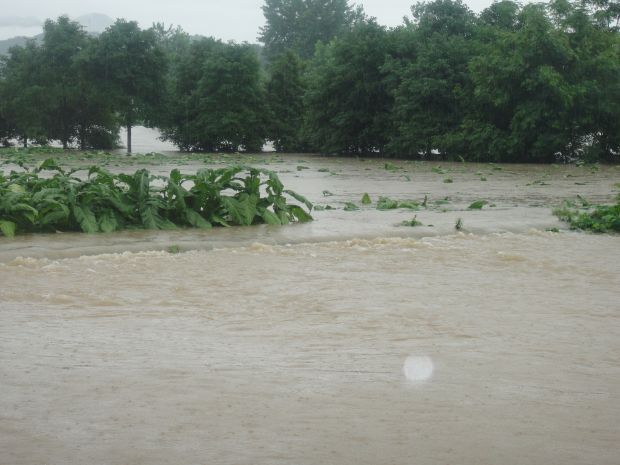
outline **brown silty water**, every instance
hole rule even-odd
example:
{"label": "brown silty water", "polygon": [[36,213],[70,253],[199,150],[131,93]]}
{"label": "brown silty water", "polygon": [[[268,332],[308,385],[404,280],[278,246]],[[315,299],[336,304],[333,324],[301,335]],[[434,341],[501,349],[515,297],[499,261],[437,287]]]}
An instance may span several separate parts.
{"label": "brown silty water", "polygon": [[[392,162],[318,157],[261,155],[249,160],[278,171],[285,185],[334,210],[316,211],[313,223],[275,228],[266,226],[205,231],[129,232],[105,235],[53,234],[0,240],[0,464],[168,464],[172,463],[263,464],[429,464],[618,463],[620,428],[620,237],[567,232],[550,211],[562,199],[580,196],[594,202],[611,201],[620,171],[615,167],[505,166]],[[351,212],[342,210],[345,202],[358,202],[365,191],[376,201],[381,194],[401,200],[427,200],[427,209],[378,211],[373,204]],[[169,165],[148,167],[162,173],[175,166],[188,172],[206,164],[171,153]],[[469,211],[467,205],[478,198],[490,202],[480,211]],[[398,226],[416,215],[423,227]],[[454,232],[455,219],[462,218],[464,232]],[[184,253],[166,253],[173,244]],[[111,167],[125,172],[136,167]],[[557,226],[561,233],[544,232]]]}

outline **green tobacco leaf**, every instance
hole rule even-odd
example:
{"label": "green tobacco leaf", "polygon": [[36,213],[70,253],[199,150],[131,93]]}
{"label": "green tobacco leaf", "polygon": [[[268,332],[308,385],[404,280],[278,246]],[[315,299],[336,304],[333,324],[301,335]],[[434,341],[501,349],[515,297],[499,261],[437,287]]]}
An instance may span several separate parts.
{"label": "green tobacco leaf", "polygon": [[117,230],[119,225],[117,220],[115,216],[110,212],[104,212],[101,216],[99,223],[99,227],[102,232],[107,233]]}
{"label": "green tobacco leaf", "polygon": [[378,201],[377,200],[376,208],[379,210],[385,210],[394,209],[398,208],[398,202],[395,200],[391,199],[388,197],[380,197]]}
{"label": "green tobacco leaf", "polygon": [[203,229],[207,229],[212,227],[211,223],[205,219],[197,212],[188,208],[185,212],[186,219],[188,223],[192,226]]}
{"label": "green tobacco leaf", "polygon": [[344,210],[347,211],[352,211],[359,210],[359,208],[355,203],[351,202],[346,202],[345,205]]}
{"label": "green tobacco leaf", "polygon": [[61,173],[64,173],[63,169],[61,168],[55,159],[50,158],[45,160],[38,166],[38,168],[34,171],[37,172],[44,170],[53,170],[57,171]]}
{"label": "green tobacco leaf", "polygon": [[5,236],[10,238],[14,237],[16,229],[16,224],[13,222],[5,220],[0,220],[0,232],[5,235]]}
{"label": "green tobacco leaf", "polygon": [[39,220],[39,224],[43,226],[52,225],[64,221],[69,218],[70,214],[70,210],[66,205],[56,202],[50,206],[53,208],[46,208],[45,212],[42,212]]}
{"label": "green tobacco leaf", "polygon": [[19,184],[15,183],[8,185],[8,190],[15,193],[25,193],[26,191],[25,187]]}
{"label": "green tobacco leaf", "polygon": [[470,204],[468,208],[471,209],[482,209],[484,205],[488,205],[488,201],[484,200],[477,200]]}
{"label": "green tobacco leaf", "polygon": [[82,230],[87,233],[94,233],[99,231],[98,223],[94,214],[88,207],[84,206],[75,205],[73,208],[73,214],[77,222],[80,226]]}
{"label": "green tobacco leaf", "polygon": [[242,194],[239,199],[223,196],[221,200],[224,206],[228,212],[233,222],[240,225],[251,225],[257,212],[256,206],[257,198],[252,195],[250,196]]}
{"label": "green tobacco leaf", "polygon": [[372,203],[370,197],[368,193],[364,193],[362,197],[361,202],[364,205],[368,205]]}
{"label": "green tobacco leaf", "polygon": [[10,205],[9,211],[16,213],[17,212],[21,213],[24,217],[34,224],[39,213],[37,209],[27,204],[23,203],[19,203]]}
{"label": "green tobacco leaf", "polygon": [[281,225],[282,223],[279,217],[273,212],[269,210],[265,209],[259,209],[258,215],[259,214],[266,224],[275,225]]}
{"label": "green tobacco leaf", "polygon": [[413,210],[418,210],[420,206],[421,205],[417,202],[413,201],[401,201],[403,202],[398,202],[398,208],[405,208]]}
{"label": "green tobacco leaf", "polygon": [[291,190],[284,190],[283,192],[289,195],[298,201],[301,202],[311,211],[313,207],[313,205],[306,197]]}
{"label": "green tobacco leaf", "polygon": [[309,214],[299,206],[293,205],[294,206],[290,206],[290,211],[293,216],[300,222],[305,222],[312,221],[313,217]]}

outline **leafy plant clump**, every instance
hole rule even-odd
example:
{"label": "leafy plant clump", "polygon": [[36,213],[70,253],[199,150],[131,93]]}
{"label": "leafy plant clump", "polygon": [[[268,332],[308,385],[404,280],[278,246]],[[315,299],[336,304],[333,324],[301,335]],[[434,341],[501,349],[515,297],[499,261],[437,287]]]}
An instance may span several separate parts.
{"label": "leafy plant clump", "polygon": [[418,202],[412,201],[399,201],[386,197],[381,196],[377,202],[376,207],[379,210],[387,210],[401,208],[405,208],[413,210],[419,209],[420,205]]}
{"label": "leafy plant clump", "polygon": [[620,232],[620,194],[615,205],[600,205],[592,207],[586,202],[582,202],[582,207],[580,208],[573,202],[566,201],[562,206],[553,212],[559,219],[568,223],[571,229],[576,229],[600,233],[613,232]]}
{"label": "leafy plant clump", "polygon": [[[67,231],[108,232],[124,229],[173,229],[177,227],[209,228],[215,226],[249,225],[264,223],[278,225],[312,220],[310,213],[313,206],[306,198],[290,190],[285,190],[277,175],[273,171],[240,165],[216,169],[203,169],[192,175],[183,174],[175,168],[168,177],[151,175],[146,169],[141,169],[132,174],[113,174],[99,167],[90,167],[85,180],[75,176],[76,170],[66,172],[52,159],[48,159],[32,172],[25,168],[23,172],[12,171],[8,177],[0,173],[0,231],[9,238],[17,233]],[[303,205],[289,204],[286,198],[292,198]],[[40,177],[43,170],[50,172]]]}
{"label": "leafy plant clump", "polygon": [[482,209],[483,207],[484,206],[488,204],[488,201],[484,200],[476,200],[469,205],[468,209]]}
{"label": "leafy plant clump", "polygon": [[410,220],[405,220],[400,223],[401,226],[405,226],[412,227],[421,226],[423,223],[421,221],[417,220],[417,216],[414,216],[414,218]]}

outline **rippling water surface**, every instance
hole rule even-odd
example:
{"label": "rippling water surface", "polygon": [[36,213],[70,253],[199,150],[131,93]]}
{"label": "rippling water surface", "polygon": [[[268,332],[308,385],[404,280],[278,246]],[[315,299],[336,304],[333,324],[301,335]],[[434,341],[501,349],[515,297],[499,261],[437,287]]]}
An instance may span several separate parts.
{"label": "rippling water surface", "polygon": [[[611,200],[620,171],[615,167],[509,166],[392,162],[317,157],[260,155],[249,160],[279,171],[285,185],[334,210],[316,211],[313,223],[276,228],[266,226],[205,231],[129,232],[106,235],[59,234],[0,239],[0,464],[163,464],[182,463],[237,464],[466,464],[499,463],[616,464],[620,453],[620,237],[544,230],[564,227],[550,213],[559,200],[580,195],[596,203]],[[427,200],[427,209],[378,212],[373,205],[350,213],[341,209],[346,201],[358,202],[365,191],[375,201],[381,194],[402,200]],[[171,154],[168,166],[150,165],[149,169],[163,173],[174,167],[191,171],[205,163]],[[470,211],[466,207],[477,198],[490,201],[482,211]],[[397,225],[415,215],[424,225],[414,228]],[[454,231],[456,218],[463,219],[464,232]],[[173,244],[184,253],[166,253]]]}

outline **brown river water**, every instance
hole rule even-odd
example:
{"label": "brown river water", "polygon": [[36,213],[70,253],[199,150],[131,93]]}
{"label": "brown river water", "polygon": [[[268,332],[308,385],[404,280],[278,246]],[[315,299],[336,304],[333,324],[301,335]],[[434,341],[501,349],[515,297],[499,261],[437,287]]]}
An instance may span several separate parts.
{"label": "brown river water", "polygon": [[[620,236],[570,232],[550,212],[562,199],[580,196],[592,202],[612,201],[620,175],[617,167],[443,164],[387,161],[263,154],[245,160],[278,171],[285,185],[334,210],[314,211],[315,222],[302,225],[160,232],[125,232],[105,235],[57,234],[0,239],[0,465],[21,464],[618,464],[620,445]],[[132,171],[139,165],[164,174],[174,167],[190,172],[206,164],[192,156],[170,153],[164,166],[137,155],[109,169]],[[427,200],[427,209],[378,211],[373,206],[380,194],[402,200]],[[374,202],[358,211],[343,211],[345,201],[359,202],[366,191]],[[490,202],[481,211],[469,211],[467,205],[478,198]],[[397,225],[415,215],[424,224],[415,228]],[[453,229],[456,219],[462,218],[462,232]],[[183,253],[167,253],[172,245]]]}

